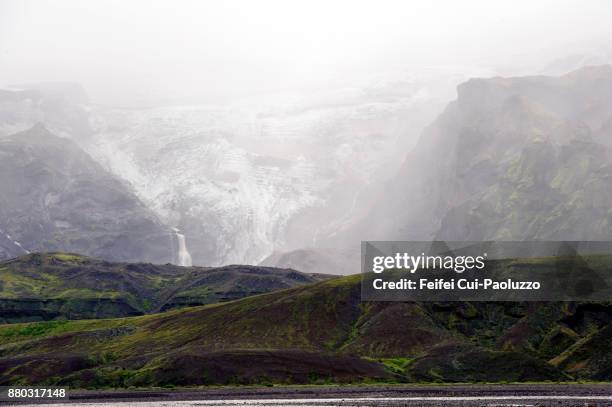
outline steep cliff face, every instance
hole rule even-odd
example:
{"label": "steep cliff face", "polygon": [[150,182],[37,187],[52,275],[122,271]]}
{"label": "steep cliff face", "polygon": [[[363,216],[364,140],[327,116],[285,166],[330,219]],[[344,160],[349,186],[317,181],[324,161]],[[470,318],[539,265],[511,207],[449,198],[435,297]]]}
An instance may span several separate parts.
{"label": "steep cliff face", "polygon": [[29,130],[0,139],[0,258],[12,257],[35,251],[71,251],[110,260],[131,261],[137,260],[163,264],[172,260],[173,236],[125,185],[95,162],[74,143],[67,139],[55,136],[42,126],[38,125]]}
{"label": "steep cliff face", "polygon": [[612,154],[609,148],[612,93],[612,67],[603,66],[583,69],[558,78],[544,77],[474,79],[458,86],[458,97],[432,125],[427,128],[416,148],[408,156],[398,175],[388,185],[380,203],[356,229],[362,239],[526,240],[533,239],[564,240],[604,240],[612,238],[612,189]]}

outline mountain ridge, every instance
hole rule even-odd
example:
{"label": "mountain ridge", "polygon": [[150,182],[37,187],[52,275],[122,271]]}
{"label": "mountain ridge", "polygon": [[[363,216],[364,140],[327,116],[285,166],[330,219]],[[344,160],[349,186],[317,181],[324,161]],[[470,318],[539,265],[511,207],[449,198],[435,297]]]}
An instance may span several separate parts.
{"label": "mountain ridge", "polygon": [[333,276],[318,274],[305,274],[294,270],[240,265],[231,265],[220,267],[182,267],[169,264],[157,265],[146,263],[114,263],[69,253],[34,253],[0,263],[0,321],[6,323],[47,320],[106,318],[148,314],[181,307],[207,304],[231,300],[247,296],[327,279]]}

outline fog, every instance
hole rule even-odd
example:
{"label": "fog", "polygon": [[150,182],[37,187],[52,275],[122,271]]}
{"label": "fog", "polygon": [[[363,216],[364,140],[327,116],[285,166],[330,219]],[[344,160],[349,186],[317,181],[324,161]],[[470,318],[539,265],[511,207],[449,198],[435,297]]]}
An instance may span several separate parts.
{"label": "fog", "polygon": [[110,105],[189,104],[218,104],[257,94],[318,89],[393,70],[418,71],[430,66],[488,66],[503,74],[517,74],[539,68],[551,61],[575,53],[589,52],[603,46],[612,35],[610,20],[612,5],[609,1],[513,1],[501,2],[479,1],[463,2],[349,1],[289,1],[283,0],[235,1],[66,0],[60,1],[24,0],[0,0],[0,84],[7,85],[27,82],[58,81],[80,82],[95,102]]}

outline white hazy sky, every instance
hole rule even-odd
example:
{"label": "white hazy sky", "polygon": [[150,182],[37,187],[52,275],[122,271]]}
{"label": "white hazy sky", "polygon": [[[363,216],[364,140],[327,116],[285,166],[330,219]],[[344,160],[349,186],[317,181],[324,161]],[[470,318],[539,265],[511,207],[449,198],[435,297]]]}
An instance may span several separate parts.
{"label": "white hazy sky", "polygon": [[418,69],[431,65],[485,65],[495,67],[538,64],[604,44],[612,35],[612,2],[606,0],[566,1],[560,0],[492,1],[284,0],[0,0],[0,84],[49,81],[74,81],[82,83],[94,100],[104,103],[125,104],[167,99],[193,101],[219,102],[254,93],[323,86],[334,81],[391,69]]}

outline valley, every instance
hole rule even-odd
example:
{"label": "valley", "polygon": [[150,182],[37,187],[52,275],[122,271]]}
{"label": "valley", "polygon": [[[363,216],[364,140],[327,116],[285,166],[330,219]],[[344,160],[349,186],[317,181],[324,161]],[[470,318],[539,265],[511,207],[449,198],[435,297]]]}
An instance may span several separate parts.
{"label": "valley", "polygon": [[[612,407],[612,23],[612,2],[601,0],[410,1],[384,0],[287,1],[283,0],[0,0],[0,404],[100,407],[297,406],[483,406]],[[67,394],[69,398],[57,401],[39,396]]]}
{"label": "valley", "polygon": [[[604,107],[611,101],[612,69],[603,66],[586,68],[558,77],[536,77],[472,79],[458,86],[458,95],[424,131],[412,150],[397,141],[405,123],[391,132],[387,115],[404,114],[404,97],[371,106],[372,100],[359,93],[332,108],[315,106],[247,115],[243,111],[203,108],[75,109],[70,117],[0,137],[1,178],[0,293],[0,385],[64,385],[76,388],[144,388],[174,386],[411,383],[610,381],[612,309],[608,302],[362,302],[357,247],[359,240],[562,240],[607,241],[612,237],[610,204],[611,154],[607,141],[610,115]],[[25,101],[49,96],[41,91],[21,91],[3,96],[16,118],[13,130],[42,112]],[[552,258],[526,263],[525,267],[552,267]],[[87,117],[88,132],[71,132]],[[387,128],[386,136],[373,137],[372,128]],[[368,131],[355,134],[351,122]],[[252,141],[253,125],[261,143]],[[275,145],[279,150],[263,151],[265,145]],[[230,265],[262,262],[260,266]]]}

